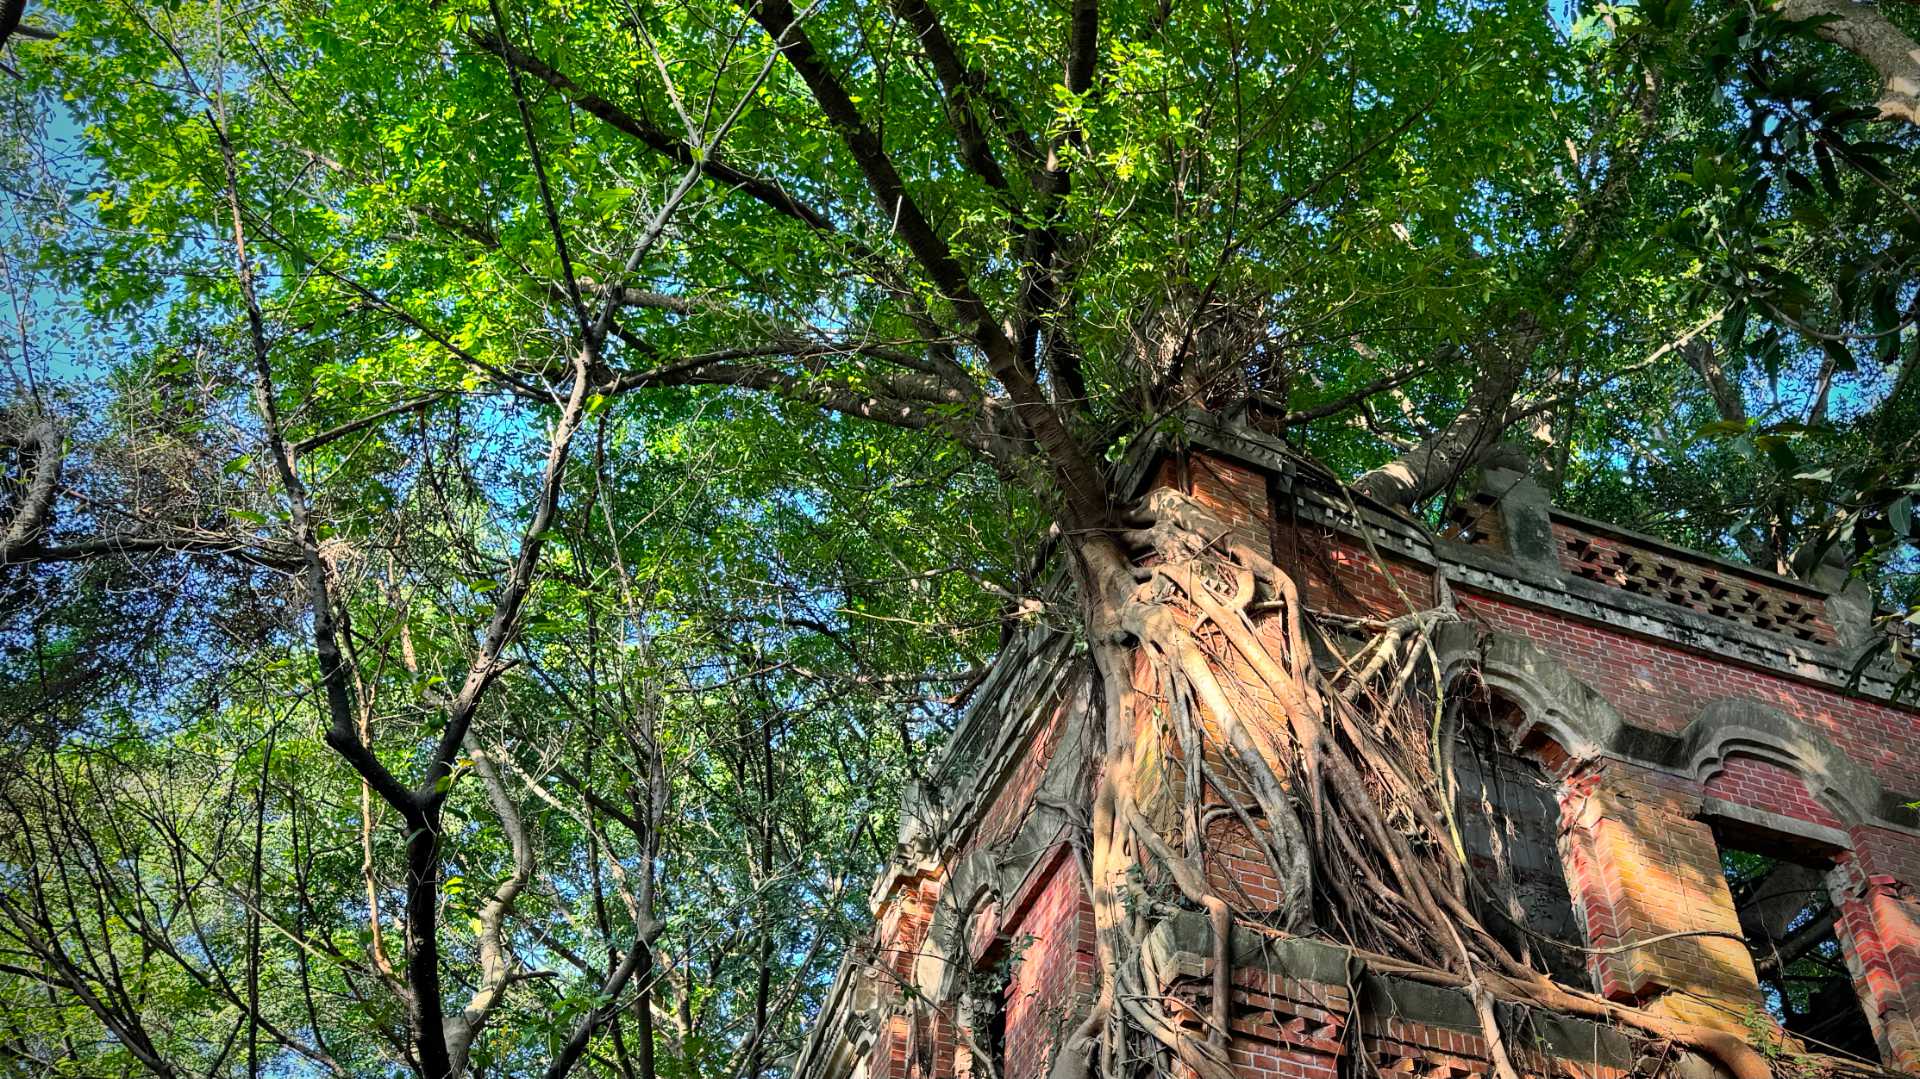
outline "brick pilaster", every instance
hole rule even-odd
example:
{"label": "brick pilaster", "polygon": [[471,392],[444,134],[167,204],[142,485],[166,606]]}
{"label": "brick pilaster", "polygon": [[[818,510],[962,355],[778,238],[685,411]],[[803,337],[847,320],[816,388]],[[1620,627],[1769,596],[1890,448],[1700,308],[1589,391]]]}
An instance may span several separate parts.
{"label": "brick pilaster", "polygon": [[[1572,874],[1571,886],[1592,946],[1605,950],[1671,933],[1705,931],[1739,935],[1738,915],[1720,866],[1718,849],[1709,825],[1694,819],[1700,800],[1677,781],[1620,763],[1592,767],[1570,779],[1563,803],[1563,848]],[[1602,993],[1616,1000],[1645,1003],[1685,1019],[1725,1029],[1741,1030],[1743,1017],[1762,1008],[1756,974],[1746,947],[1737,939],[1697,935],[1593,957],[1591,961]]]}
{"label": "brick pilaster", "polygon": [[1830,879],[1840,914],[1835,926],[1856,989],[1887,1065],[1903,1071],[1920,1072],[1920,1010],[1916,996],[1920,996],[1920,902],[1910,887],[1884,874],[1869,874],[1856,855],[1844,855]]}

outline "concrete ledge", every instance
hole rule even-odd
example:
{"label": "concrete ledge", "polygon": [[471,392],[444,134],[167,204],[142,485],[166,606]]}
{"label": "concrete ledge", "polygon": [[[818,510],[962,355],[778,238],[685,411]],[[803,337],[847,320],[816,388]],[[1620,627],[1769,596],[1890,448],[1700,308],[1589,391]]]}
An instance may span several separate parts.
{"label": "concrete ledge", "polygon": [[1703,818],[1718,818],[1770,832],[1806,839],[1820,846],[1838,850],[1852,849],[1851,838],[1842,830],[1765,811],[1711,797],[1703,798],[1698,817]]}

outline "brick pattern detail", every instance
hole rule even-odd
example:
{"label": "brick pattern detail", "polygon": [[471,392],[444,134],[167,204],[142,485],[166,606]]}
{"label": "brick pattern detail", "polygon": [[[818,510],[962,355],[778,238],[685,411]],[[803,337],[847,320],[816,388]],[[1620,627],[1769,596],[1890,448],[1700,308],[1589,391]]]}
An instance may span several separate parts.
{"label": "brick pattern detail", "polygon": [[1223,816],[1216,818],[1204,828],[1205,873],[1210,885],[1238,910],[1258,914],[1277,911],[1281,906],[1280,882],[1269,857],[1240,820]]}
{"label": "brick pattern detail", "polygon": [[1023,943],[1005,991],[1006,1035],[1004,1079],[1039,1079],[1046,1075],[1056,1045],[1082,1014],[1090,998],[1094,975],[1093,914],[1078,866],[1071,857],[1050,859],[1049,876],[1010,934],[1016,944]]}
{"label": "brick pattern detail", "polygon": [[1228,526],[1226,534],[1216,539],[1215,546],[1221,549],[1237,544],[1260,554],[1270,554],[1272,505],[1265,475],[1202,455],[1193,455],[1186,463],[1166,461],[1156,475],[1156,485],[1182,490]]}
{"label": "brick pattern detail", "polygon": [[[1592,946],[1608,949],[1675,932],[1707,931],[1739,934],[1738,920],[1710,827],[1696,819],[1700,798],[1681,780],[1615,761],[1584,770],[1567,784],[1562,807],[1563,848],[1570,866],[1570,882]],[[1735,939],[1702,936],[1677,938],[1590,959],[1601,993],[1622,1002],[1653,1002],[1676,1015],[1725,1029],[1741,1030],[1741,1017],[1761,1004],[1755,971],[1746,947]]]}
{"label": "brick pattern detail", "polygon": [[1826,735],[1849,758],[1873,771],[1885,787],[1894,790],[1920,790],[1920,713],[1843,694],[1766,671],[1736,665],[1719,656],[1635,637],[1611,628],[1578,621],[1558,612],[1531,609],[1500,599],[1474,595],[1461,601],[1494,628],[1527,638],[1608,700],[1629,723],[1668,733],[1677,733],[1710,702],[1727,698],[1748,699],[1776,709]]}
{"label": "brick pattern detail", "polygon": [[[1332,1079],[1341,1074],[1405,1076],[1421,1079],[1486,1079],[1493,1071],[1488,1047],[1480,1034],[1401,1020],[1391,1015],[1365,1011],[1356,1019],[1347,987],[1301,982],[1268,973],[1242,969],[1235,974],[1231,1013],[1233,1032],[1229,1052],[1236,1072],[1250,1079]],[[1584,1062],[1574,1065],[1555,1060],[1519,1041],[1508,1050],[1520,1074],[1531,1076],[1577,1076],[1586,1079],[1624,1079],[1625,1070]],[[1201,1017],[1210,1013],[1210,985],[1196,981],[1175,985],[1169,995],[1169,1016],[1189,1030],[1202,1030]]]}
{"label": "brick pattern detail", "polygon": [[1502,550],[1506,549],[1505,527],[1494,498],[1489,494],[1482,492],[1450,504],[1438,533],[1441,538],[1472,546],[1484,546]]}
{"label": "brick pattern detail", "polygon": [[1804,641],[1833,644],[1836,636],[1825,618],[1825,603],[1820,597],[1721,567],[1682,560],[1616,538],[1589,534],[1558,522],[1553,526],[1563,567],[1576,576],[1720,618],[1736,621],[1760,630],[1785,634]]}
{"label": "brick pattern detail", "polygon": [[1920,1073],[1920,902],[1911,886],[1886,875],[1866,875],[1857,856],[1843,856],[1832,878],[1840,912],[1836,927],[1854,982],[1876,1036],[1886,1054],[1886,1062],[1900,1070]]}
{"label": "brick pattern detail", "polygon": [[882,974],[879,983],[893,1005],[868,1055],[868,1075],[890,1079],[932,1079],[954,1075],[956,1037],[945,1017],[908,1006],[900,987],[912,984],[915,964],[925,941],[940,883],[939,874],[908,881],[888,897],[877,913],[876,948],[871,961],[893,975]]}
{"label": "brick pattern detail", "polygon": [[1803,780],[1795,773],[1780,765],[1748,755],[1734,754],[1727,759],[1720,770],[1710,777],[1705,786],[1705,795],[1726,801],[1836,829],[1844,828],[1843,822],[1824,804],[1811,794]]}

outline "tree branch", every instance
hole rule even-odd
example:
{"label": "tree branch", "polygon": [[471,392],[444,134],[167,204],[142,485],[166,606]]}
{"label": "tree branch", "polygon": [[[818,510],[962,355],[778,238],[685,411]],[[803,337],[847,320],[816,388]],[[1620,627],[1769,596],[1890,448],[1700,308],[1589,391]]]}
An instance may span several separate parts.
{"label": "tree branch", "polygon": [[839,234],[839,228],[824,213],[798,200],[773,179],[753,175],[714,157],[701,159],[691,144],[670,134],[603,97],[583,88],[566,75],[524,50],[505,41],[501,33],[475,29],[468,36],[479,47],[497,55],[564,95],[571,103],[683,167],[698,167],[701,175],[739,191],[823,234]]}
{"label": "tree branch", "polygon": [[231,536],[174,534],[159,536],[137,535],[116,535],[56,546],[29,546],[13,552],[9,560],[0,565],[84,561],[110,556],[162,552],[223,555],[245,563],[282,571],[299,570],[306,565],[300,552],[261,543],[244,541]]}
{"label": "tree branch", "polygon": [[[1499,439],[1512,420],[1510,409],[1534,354],[1546,336],[1533,309],[1500,302],[1489,319],[1499,327],[1475,343],[1473,351],[1480,371],[1460,412],[1441,429],[1398,458],[1359,477],[1352,486],[1358,492],[1390,506],[1408,506],[1447,487]],[[1657,114],[1658,88],[1649,78],[1639,86],[1632,115],[1638,123],[1612,155],[1614,164],[1603,182],[1580,206],[1539,275],[1539,292],[1549,300],[1538,307],[1551,310],[1596,262],[1606,234],[1617,227],[1642,163],[1642,150],[1652,131]]]}
{"label": "tree branch", "polygon": [[1883,119],[1899,120],[1920,127],[1920,45],[1875,6],[1851,0],[1778,0],[1775,10],[1792,20],[1823,19],[1812,31],[1821,38],[1849,51],[1868,64],[1881,80],[1881,95],[1876,103]]}
{"label": "tree branch", "polygon": [[452,395],[452,391],[435,391],[396,404],[367,415],[291,443],[289,448],[298,456],[350,435],[394,416],[426,408]]}
{"label": "tree branch", "polygon": [[1297,426],[1337,414],[1358,406],[1368,398],[1395,388],[1424,374],[1431,366],[1430,362],[1424,361],[1413,365],[1404,371],[1381,377],[1337,398],[1301,409],[1287,412],[1283,421],[1289,426]]}
{"label": "tree branch", "polygon": [[[994,421],[1005,407],[992,398],[971,400],[937,380],[904,374],[864,374],[858,385],[829,383],[823,357],[840,354],[840,350],[823,347],[809,352],[778,344],[757,348],[717,352],[655,370],[620,373],[612,384],[614,391],[667,386],[718,386],[760,391],[785,400],[814,405],[840,414],[910,430],[940,430],[1001,468],[1011,464],[1016,452]],[[801,363],[806,373],[787,372],[770,364],[741,364],[730,361],[758,356],[791,358]]]}
{"label": "tree branch", "polygon": [[804,30],[790,0],[738,0],[773,39],[778,50],[796,70],[859,167],[882,211],[894,222],[896,232],[944,298],[954,307],[960,324],[984,355],[989,372],[1007,388],[1014,412],[1033,439],[1053,475],[1067,526],[1076,529],[1105,527],[1111,513],[1097,468],[1041,389],[1034,370],[968,280],[968,274],[910,193],[876,132],[867,124],[850,94]]}
{"label": "tree branch", "polygon": [[19,561],[18,553],[37,545],[50,526],[54,501],[64,461],[61,433],[52,420],[42,417],[33,420],[18,434],[0,435],[0,447],[12,449],[22,478],[0,484],[0,493],[12,493],[8,488],[19,491],[18,500],[0,538],[0,566]]}
{"label": "tree branch", "polygon": [[472,1045],[513,978],[513,958],[504,943],[504,924],[517,898],[531,880],[536,865],[531,838],[518,810],[488,753],[469,742],[469,753],[486,798],[508,839],[512,860],[512,872],[499,884],[477,912],[480,973],[479,982],[465,1007],[447,1023],[451,1075],[464,1074]]}
{"label": "tree branch", "polygon": [[890,0],[890,8],[914,33],[933,68],[943,93],[942,100],[960,150],[960,160],[991,187],[1004,194],[1008,189],[1008,181],[973,111],[974,81],[937,16],[926,0]]}

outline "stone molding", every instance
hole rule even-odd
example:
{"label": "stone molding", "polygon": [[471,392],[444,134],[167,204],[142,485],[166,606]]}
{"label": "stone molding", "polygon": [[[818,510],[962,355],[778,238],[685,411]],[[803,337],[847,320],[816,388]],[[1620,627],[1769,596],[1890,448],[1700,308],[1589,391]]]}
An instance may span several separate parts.
{"label": "stone molding", "polygon": [[1576,677],[1566,666],[1520,635],[1495,631],[1479,632],[1463,622],[1446,627],[1435,642],[1447,682],[1470,671],[1478,674],[1484,683],[1520,705],[1529,726],[1543,728],[1572,756],[1582,758],[1618,753],[1622,733],[1629,725],[1601,694]]}
{"label": "stone molding", "polygon": [[1730,755],[1744,754],[1777,764],[1798,775],[1813,795],[1850,826],[1869,823],[1910,829],[1910,823],[1880,818],[1885,793],[1875,776],[1840,750],[1823,733],[1763,703],[1726,697],[1705,706],[1680,733],[1674,759],[1694,780],[1704,783],[1722,768]]}
{"label": "stone molding", "polygon": [[1851,837],[1844,831],[1793,817],[1757,809],[1749,806],[1712,797],[1702,798],[1698,814],[1699,818],[1733,821],[1767,832],[1798,837],[1836,851],[1850,850],[1853,846]]}
{"label": "stone molding", "polygon": [[[1291,496],[1297,520],[1347,535],[1367,534],[1380,548],[1446,578],[1453,585],[1561,613],[1709,655],[1815,682],[1852,695],[1889,704],[1903,671],[1883,659],[1854,673],[1866,639],[1857,623],[1872,613],[1859,611],[1858,589],[1839,579],[1823,579],[1825,587],[1710,556],[1551,506],[1533,479],[1511,468],[1489,467],[1482,485],[1495,496],[1507,533],[1517,541],[1516,555],[1438,538],[1422,523],[1383,507],[1346,501],[1328,480],[1296,467],[1297,455],[1268,435],[1203,414],[1180,417],[1176,434],[1158,434],[1137,444],[1117,473],[1125,489],[1138,489],[1177,443],[1230,458],[1267,474],[1278,496]],[[1553,521],[1612,537],[1770,587],[1790,590],[1827,601],[1840,644],[1833,646],[1805,642],[1607,586],[1564,572],[1549,544]]]}
{"label": "stone molding", "polygon": [[1915,813],[1904,806],[1914,797],[1887,792],[1872,772],[1848,756],[1822,732],[1761,702],[1727,697],[1707,705],[1675,736],[1629,724],[1604,697],[1559,661],[1523,637],[1502,631],[1478,631],[1462,623],[1443,630],[1435,643],[1447,681],[1472,670],[1487,684],[1520,706],[1529,728],[1544,729],[1573,758],[1610,757],[1704,784],[1734,754],[1747,754],[1787,768],[1807,783],[1809,791],[1849,826],[1870,825],[1914,834],[1917,830]]}

